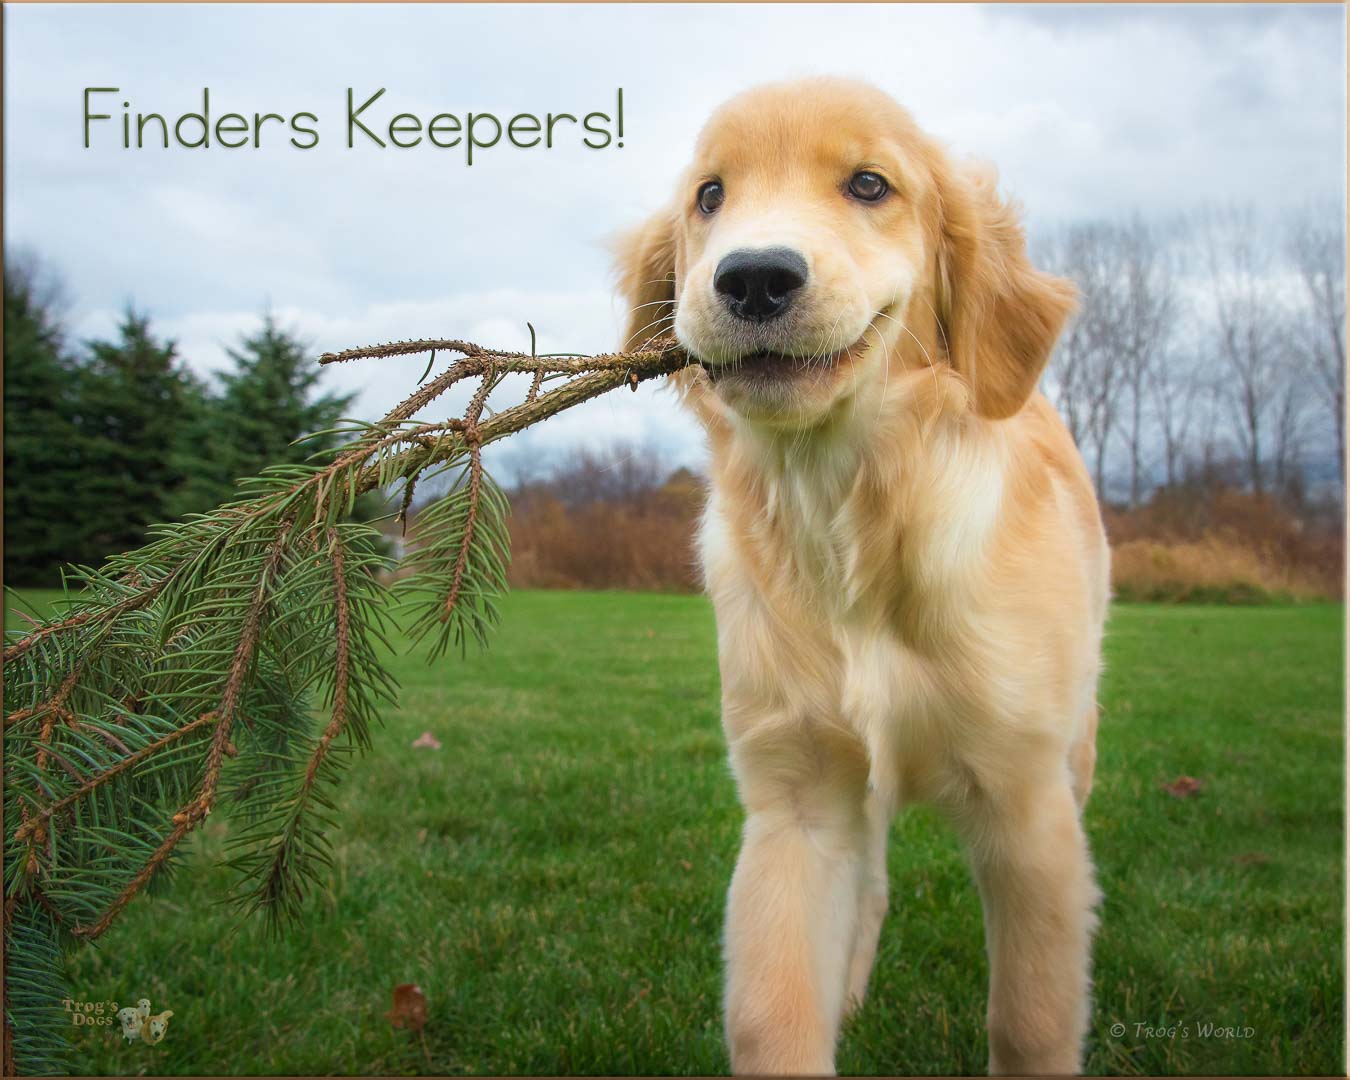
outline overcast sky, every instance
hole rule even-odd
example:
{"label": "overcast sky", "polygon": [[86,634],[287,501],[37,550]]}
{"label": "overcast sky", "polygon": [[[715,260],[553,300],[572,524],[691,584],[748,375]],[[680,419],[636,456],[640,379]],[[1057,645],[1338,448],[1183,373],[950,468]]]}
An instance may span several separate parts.
{"label": "overcast sky", "polygon": [[[33,250],[63,275],[72,300],[70,319],[77,338],[110,333],[128,301],[147,311],[197,371],[224,366],[226,348],[268,308],[320,351],[397,338],[456,335],[497,347],[528,347],[527,318],[540,330],[541,350],[600,351],[617,345],[620,309],[612,297],[605,239],[664,202],[708,111],[739,89],[765,80],[823,72],[864,77],[894,94],[955,151],[993,160],[1035,224],[1138,211],[1153,215],[1224,201],[1274,209],[1345,197],[1345,14],[1341,6],[1162,6],[515,5],[31,5],[4,7],[5,248]],[[624,88],[624,144],[594,151],[561,134],[553,150],[494,146],[466,167],[463,149],[346,147],[346,95],[388,91],[364,116],[387,123],[395,113],[613,113],[617,87]],[[677,463],[701,460],[699,436],[669,396],[646,386],[572,411],[525,437],[532,456],[580,442],[652,440]],[[212,113],[315,113],[319,145],[300,151],[274,122],[257,149],[121,148],[121,104],[174,117],[202,109],[202,87],[210,87]],[[358,415],[374,418],[406,393],[425,361],[412,358],[332,371],[333,388],[359,390]],[[82,91],[87,85],[121,88],[95,100],[114,120],[94,124],[84,149]]]}

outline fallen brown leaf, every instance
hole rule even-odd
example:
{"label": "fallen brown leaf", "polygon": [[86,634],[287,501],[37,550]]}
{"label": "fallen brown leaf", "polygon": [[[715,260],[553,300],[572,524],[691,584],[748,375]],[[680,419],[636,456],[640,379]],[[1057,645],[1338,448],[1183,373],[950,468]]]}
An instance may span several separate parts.
{"label": "fallen brown leaf", "polygon": [[1202,781],[1194,777],[1182,775],[1170,783],[1161,784],[1161,789],[1173,797],[1180,799],[1186,799],[1200,792],[1204,786]]}
{"label": "fallen brown leaf", "polygon": [[427,1018],[427,1007],[425,995],[417,984],[400,984],[393,989],[393,1006],[386,1016],[393,1027],[404,1028],[419,1033],[425,1025]]}

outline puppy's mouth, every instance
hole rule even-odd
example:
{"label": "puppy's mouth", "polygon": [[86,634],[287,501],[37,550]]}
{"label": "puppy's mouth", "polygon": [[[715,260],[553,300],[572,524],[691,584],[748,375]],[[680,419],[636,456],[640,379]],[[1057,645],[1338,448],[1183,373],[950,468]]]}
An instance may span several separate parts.
{"label": "puppy's mouth", "polygon": [[851,345],[826,355],[815,353],[799,355],[768,350],[762,350],[747,354],[732,360],[715,363],[699,360],[713,382],[732,377],[756,381],[776,381],[813,376],[832,371],[864,348],[865,334]]}

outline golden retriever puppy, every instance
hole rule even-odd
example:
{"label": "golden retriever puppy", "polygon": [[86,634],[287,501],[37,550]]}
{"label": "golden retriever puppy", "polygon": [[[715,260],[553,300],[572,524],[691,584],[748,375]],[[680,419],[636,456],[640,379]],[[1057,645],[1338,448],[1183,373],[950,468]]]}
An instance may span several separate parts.
{"label": "golden retriever puppy", "polygon": [[711,491],[699,539],[707,587],[716,609],[725,734],[746,822],[725,916],[725,1025],[734,1070],[745,1073],[830,1074],[842,1016],[863,999],[887,902],[887,826],[899,806],[921,799],[938,807],[966,841],[983,905],[989,963],[989,1070],[994,1073],[1077,1072],[1089,1013],[1090,947],[1098,892],[1080,818],[1093,776],[1100,647],[1108,600],[1108,550],[1091,484],[1073,441],[1036,384],[1075,298],[1072,286],[1031,266],[1015,210],[999,197],[991,171],[959,167],[884,93],[851,81],[823,79],[760,87],[733,99],[710,119],[670,205],[619,243],[621,289],[631,309],[627,346],[670,331],[701,364],[677,377],[711,444]]}

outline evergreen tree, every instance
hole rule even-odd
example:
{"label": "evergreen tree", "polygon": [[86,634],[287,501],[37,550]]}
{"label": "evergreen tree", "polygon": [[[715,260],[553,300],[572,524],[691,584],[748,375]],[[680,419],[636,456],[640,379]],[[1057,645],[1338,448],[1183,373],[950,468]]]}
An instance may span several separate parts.
{"label": "evergreen tree", "polygon": [[4,272],[4,576],[10,585],[53,584],[61,561],[72,556],[78,512],[69,499],[79,477],[71,412],[74,396],[74,372],[65,352],[52,289],[43,283],[35,264],[10,262]]}
{"label": "evergreen tree", "polygon": [[128,308],[114,342],[90,341],[90,361],[80,374],[77,412],[81,448],[86,460],[79,501],[84,526],[80,562],[98,563],[107,555],[143,544],[149,525],[172,518],[174,498],[186,482],[193,465],[183,454],[186,420],[200,405],[202,387],[180,363],[175,343],[157,341],[151,331],[148,317]]}
{"label": "evergreen tree", "polygon": [[[221,374],[222,392],[213,411],[198,420],[212,449],[199,464],[192,490],[207,500],[191,509],[205,510],[235,497],[236,480],[256,475],[269,465],[301,463],[318,450],[333,446],[333,438],[308,439],[294,446],[296,439],[331,428],[348,413],[356,394],[314,394],[325,372],[314,361],[311,347],[295,335],[279,328],[271,315],[265,313],[260,331],[243,337],[238,348],[228,350],[236,370]],[[364,523],[389,511],[380,492],[370,492],[357,498],[351,518]]]}
{"label": "evergreen tree", "polygon": [[[278,327],[270,313],[257,333],[245,336],[237,349],[228,350],[236,370],[220,375],[223,388],[216,425],[226,477],[231,481],[255,475],[268,465],[301,462],[324,443],[309,441],[297,446],[291,444],[301,436],[332,427],[349,410],[355,394],[312,396],[323,375],[306,343]],[[217,501],[222,501],[232,493],[226,490]]]}
{"label": "evergreen tree", "polygon": [[173,462],[184,481],[168,495],[167,510],[172,520],[180,520],[189,514],[207,512],[234,497],[235,479],[229,460],[233,455],[230,426],[221,402],[207,382],[187,373],[185,377],[187,388]]}

